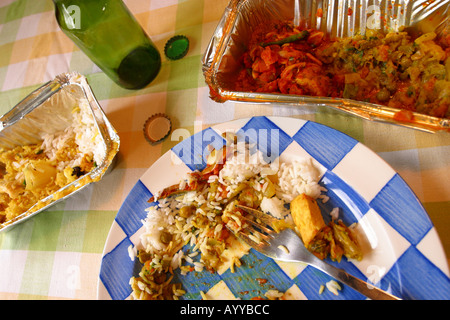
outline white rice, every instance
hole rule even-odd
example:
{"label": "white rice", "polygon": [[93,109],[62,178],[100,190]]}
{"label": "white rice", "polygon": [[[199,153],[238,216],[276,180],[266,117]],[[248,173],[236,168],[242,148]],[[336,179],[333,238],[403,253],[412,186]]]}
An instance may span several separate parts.
{"label": "white rice", "polygon": [[333,221],[334,220],[338,220],[339,216],[339,208],[337,207],[335,208],[333,208],[330,212],[329,214]]}
{"label": "white rice", "polygon": [[330,291],[335,295],[339,295],[339,291],[341,290],[341,287],[338,282],[334,280],[331,280],[326,283],[326,288]]}
{"label": "white rice", "polygon": [[283,293],[279,291],[274,289],[269,289],[264,295],[270,300],[276,300],[280,299],[284,295]]}
{"label": "white rice", "polygon": [[86,99],[81,99],[79,105],[79,111],[74,113],[75,121],[73,121],[74,125],[73,129],[75,134],[76,134],[75,138],[77,143],[79,147],[80,152],[85,153],[92,153],[94,156],[94,160],[98,165],[104,160],[105,154],[104,144],[102,141],[102,137],[98,130],[97,125],[93,116],[89,103]]}
{"label": "white rice", "polygon": [[308,159],[295,160],[290,164],[282,162],[278,171],[279,182],[277,186],[277,196],[281,199],[289,203],[297,196],[301,194],[306,194],[316,199],[320,196],[322,191],[326,191],[318,184],[320,177],[320,172],[313,164],[311,158],[306,158]]}
{"label": "white rice", "polygon": [[286,202],[280,199],[276,196],[269,198],[264,197],[260,205],[261,211],[270,214],[279,219],[282,219],[289,215],[289,209],[286,208]]}
{"label": "white rice", "polygon": [[258,175],[263,177],[277,173],[277,163],[269,164],[264,161],[263,154],[259,151],[251,153],[249,146],[243,143],[237,143],[237,150],[239,152],[230,159],[228,159],[219,174],[218,181],[232,188],[242,182],[250,179]]}
{"label": "white rice", "polygon": [[105,156],[105,150],[102,138],[97,127],[88,102],[86,99],[80,99],[77,104],[72,113],[73,119],[70,120],[71,125],[65,128],[63,132],[52,134],[47,133],[42,136],[43,141],[42,146],[43,151],[50,160],[53,160],[56,156],[56,152],[66,145],[67,141],[72,138],[75,138],[75,141],[78,146],[79,152],[70,163],[58,163],[58,169],[61,170],[69,165],[72,166],[78,166],[84,154],[90,154],[94,156],[94,160],[98,165],[102,162]]}

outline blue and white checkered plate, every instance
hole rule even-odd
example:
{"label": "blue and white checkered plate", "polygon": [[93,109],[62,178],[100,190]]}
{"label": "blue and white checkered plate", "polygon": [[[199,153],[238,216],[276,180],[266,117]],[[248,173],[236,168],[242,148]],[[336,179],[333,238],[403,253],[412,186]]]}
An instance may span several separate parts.
{"label": "blue and white checkered plate", "polygon": [[[112,225],[104,250],[98,285],[98,299],[130,299],[131,289],[128,281],[141,270],[141,264],[136,260],[132,261],[128,252],[129,245],[138,246],[140,233],[143,228],[142,219],[146,218],[149,197],[165,187],[179,182],[187,172],[204,168],[209,144],[219,149],[226,143],[221,134],[228,131],[244,132],[250,143],[254,143],[268,158],[280,157],[281,162],[294,157],[304,158],[311,157],[322,174],[320,182],[327,190],[328,201],[320,204],[325,213],[335,207],[339,208],[341,218],[347,226],[358,221],[358,231],[364,234],[363,248],[365,255],[361,262],[350,261],[345,258],[339,263],[331,263],[404,299],[450,299],[450,283],[448,267],[443,249],[434,226],[420,202],[405,182],[388,164],[372,151],[354,139],[336,130],[314,122],[291,118],[277,117],[253,117],[216,125],[183,140],[154,163],[135,185],[121,207]],[[321,294],[318,289],[333,278],[305,264],[277,262],[253,250],[241,258],[243,266],[222,273],[196,272],[180,275],[180,270],[175,271],[175,282],[181,282],[186,294],[181,298],[197,300],[202,298],[200,292],[223,299],[262,297],[270,288],[285,293],[286,299],[366,299],[363,295],[346,286],[336,295],[325,289]],[[273,136],[277,137],[276,141],[271,141]]]}

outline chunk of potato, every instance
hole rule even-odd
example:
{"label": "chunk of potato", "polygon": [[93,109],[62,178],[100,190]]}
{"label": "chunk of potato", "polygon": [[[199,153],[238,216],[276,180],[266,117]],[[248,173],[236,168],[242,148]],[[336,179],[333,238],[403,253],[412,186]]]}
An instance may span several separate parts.
{"label": "chunk of potato", "polygon": [[26,185],[26,189],[33,191],[49,183],[51,180],[56,178],[57,170],[54,166],[44,161],[33,161],[24,169],[24,173]]}
{"label": "chunk of potato", "polygon": [[326,226],[319,208],[316,201],[311,197],[305,194],[300,194],[290,203],[291,212],[294,222],[300,234],[305,246],[308,246],[309,244],[314,238],[321,229]]}

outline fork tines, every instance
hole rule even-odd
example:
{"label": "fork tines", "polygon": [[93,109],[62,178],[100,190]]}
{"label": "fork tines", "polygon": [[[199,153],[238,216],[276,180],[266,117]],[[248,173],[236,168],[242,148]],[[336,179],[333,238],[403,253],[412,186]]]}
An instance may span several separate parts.
{"label": "fork tines", "polygon": [[235,205],[239,208],[245,211],[256,219],[260,222],[265,224],[271,228],[271,229],[275,230],[276,228],[274,224],[277,220],[277,219],[259,210],[253,209],[253,208],[241,205]]}
{"label": "fork tines", "polygon": [[272,230],[262,225],[257,223],[254,221],[245,217],[243,218],[249,225],[240,230],[240,235],[243,236],[247,237],[247,239],[252,241],[255,243],[252,245],[270,245],[270,239],[272,239],[271,233],[273,232]]}
{"label": "fork tines", "polygon": [[247,224],[247,226],[240,230],[239,235],[248,244],[252,246],[270,245],[270,240],[273,239],[273,234],[275,233],[272,221],[273,218],[262,212],[245,206],[238,205],[236,206],[250,214],[242,218]]}

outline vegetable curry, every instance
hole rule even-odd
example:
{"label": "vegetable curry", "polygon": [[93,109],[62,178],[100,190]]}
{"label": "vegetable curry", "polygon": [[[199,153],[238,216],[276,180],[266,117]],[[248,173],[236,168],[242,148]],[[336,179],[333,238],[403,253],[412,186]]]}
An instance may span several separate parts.
{"label": "vegetable curry", "polygon": [[380,31],[369,30],[363,35],[331,40],[323,32],[311,29],[303,30],[288,23],[284,23],[269,27],[271,31],[266,32],[267,28],[259,28],[254,31],[247,50],[242,57],[242,69],[236,82],[235,90],[239,91],[344,98],[367,102],[444,118],[450,118],[450,35],[439,37],[433,31],[414,39],[406,32],[398,32],[384,33]]}

